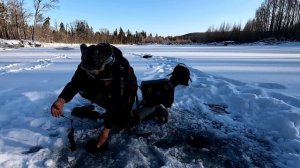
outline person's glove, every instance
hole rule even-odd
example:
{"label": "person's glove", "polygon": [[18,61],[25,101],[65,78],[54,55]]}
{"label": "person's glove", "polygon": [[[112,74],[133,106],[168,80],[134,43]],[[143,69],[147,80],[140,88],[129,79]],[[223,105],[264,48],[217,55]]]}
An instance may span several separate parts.
{"label": "person's glove", "polygon": [[65,100],[61,98],[59,98],[52,104],[51,108],[51,112],[52,116],[56,117],[60,117],[63,113],[63,111]]}

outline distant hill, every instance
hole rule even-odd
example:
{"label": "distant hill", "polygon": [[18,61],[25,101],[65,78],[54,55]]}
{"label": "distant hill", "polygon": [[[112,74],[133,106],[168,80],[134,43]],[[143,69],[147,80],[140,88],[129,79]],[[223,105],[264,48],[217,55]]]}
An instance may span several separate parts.
{"label": "distant hill", "polygon": [[176,37],[186,40],[191,40],[193,42],[204,42],[205,40],[206,34],[204,33],[197,32],[193,33],[190,33],[179,36]]}

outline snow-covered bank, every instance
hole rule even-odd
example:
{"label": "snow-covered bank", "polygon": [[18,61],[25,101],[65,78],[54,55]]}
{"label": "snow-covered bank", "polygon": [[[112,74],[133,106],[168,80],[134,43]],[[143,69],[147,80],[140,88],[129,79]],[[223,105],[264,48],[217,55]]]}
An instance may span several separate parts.
{"label": "snow-covered bank", "polygon": [[[283,80],[298,83],[295,79],[299,73],[299,62],[300,52],[298,46],[232,46],[222,47],[200,46],[162,46],[158,45],[138,46],[126,46],[118,45],[133,66],[139,81],[166,77],[178,62],[184,62],[190,67],[193,83],[188,87],[178,86],[175,93],[175,101],[170,111],[170,118],[168,123],[163,125],[150,121],[141,124],[136,130],[141,132],[152,131],[150,135],[143,137],[131,132],[115,131],[110,138],[109,149],[103,153],[95,156],[88,154],[82,149],[86,140],[95,135],[92,130],[102,124],[87,120],[91,125],[75,120],[75,134],[79,150],[73,152],[69,151],[66,132],[70,125],[69,121],[63,118],[55,119],[50,116],[49,108],[63,87],[70,79],[80,60],[80,53],[78,47],[71,47],[25,48],[0,51],[0,156],[0,167],[171,167],[300,167],[300,98],[291,94],[287,94],[283,91],[291,88],[284,83],[271,81],[267,78],[258,78],[255,74],[259,75],[265,73],[263,67],[279,68],[271,71],[273,75],[280,74],[282,68],[276,66],[284,64],[288,78],[278,77]],[[234,79],[240,76],[245,64],[258,66],[251,69],[254,73],[250,80],[258,80],[258,82],[250,82]],[[212,111],[203,103],[220,103],[228,105],[229,114],[216,113]],[[210,71],[213,67],[223,69],[225,63],[235,65],[233,79],[224,77],[221,71]],[[88,103],[78,96],[65,107],[65,115],[70,117],[70,111],[74,106]],[[150,59],[144,59],[140,56],[146,53],[154,56]],[[299,91],[298,85],[290,90],[298,95]],[[272,55],[279,56],[273,60]],[[238,63],[242,63],[239,70]],[[227,75],[231,73],[228,68]],[[248,57],[243,58],[244,54]]]}
{"label": "snow-covered bank", "polygon": [[2,50],[9,48],[7,49],[12,48],[29,47],[40,47],[43,45],[40,42],[36,41],[32,42],[34,41],[26,40],[8,40],[0,39],[0,49],[4,49]]}

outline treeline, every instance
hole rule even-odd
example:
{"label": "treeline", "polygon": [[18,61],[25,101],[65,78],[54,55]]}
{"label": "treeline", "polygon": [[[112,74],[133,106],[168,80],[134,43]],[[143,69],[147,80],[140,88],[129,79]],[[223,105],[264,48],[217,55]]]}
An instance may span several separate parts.
{"label": "treeline", "polygon": [[[0,38],[9,39],[22,39],[46,42],[85,43],[96,43],[100,41],[121,44],[128,44],[132,43],[136,44],[145,43],[174,43],[209,42],[234,41],[237,42],[252,42],[265,39],[288,40],[300,40],[300,4],[299,0],[265,0],[257,10],[254,18],[249,20],[242,28],[242,24],[232,24],[224,22],[219,27],[210,26],[205,33],[193,33],[178,37],[163,37],[156,34],[153,35],[144,31],[139,32],[137,31],[133,32],[129,30],[123,30],[121,27],[112,32],[106,29],[94,31],[92,27],[88,25],[87,21],[81,20],[76,20],[71,23],[57,23],[55,20],[55,25],[50,25],[51,18],[42,16],[48,11],[57,7],[58,0],[33,0],[34,11],[31,12],[25,8],[24,0],[0,0]],[[30,21],[34,22],[30,25]]]}
{"label": "treeline", "polygon": [[262,40],[295,40],[300,41],[300,2],[297,0],[265,0],[257,10],[254,18],[249,20],[242,29],[241,24],[237,24],[223,23],[218,27],[210,26],[205,33],[195,34],[183,36],[184,39],[190,39],[194,42],[220,42],[224,41],[247,42],[252,42]]}
{"label": "treeline", "polygon": [[274,37],[278,39],[289,40],[300,40],[300,1],[296,0],[265,0],[257,11],[254,19],[248,21],[244,28],[244,32],[257,32],[257,38],[261,38]]}
{"label": "treeline", "polygon": [[[59,42],[74,43],[78,43],[85,42],[89,43],[106,42],[117,44],[131,44],[154,43],[187,43],[191,41],[185,40],[181,40],[180,38],[170,37],[163,37],[156,34],[154,37],[150,32],[149,35],[146,31],[137,32],[139,31],[131,32],[128,28],[125,32],[122,27],[118,28],[111,32],[107,29],[102,29],[98,31],[94,32],[92,27],[88,25],[87,21],[77,20],[69,24],[64,25],[64,23],[60,23],[59,26],[55,26],[54,30],[50,30],[50,28],[47,24],[47,31],[49,35],[49,39],[43,39],[43,41]],[[45,25],[41,27],[46,27]]]}
{"label": "treeline", "polygon": [[[58,0],[33,0],[34,11],[32,13],[24,7],[24,0],[8,0],[6,1],[0,0],[0,38],[9,39],[16,39],[36,40],[44,42],[54,42],[77,43],[89,43],[106,42],[122,44],[133,43],[137,44],[142,43],[189,43],[189,40],[181,40],[180,38],[172,37],[161,37],[163,36],[149,34],[144,31],[138,32],[132,32],[129,30],[124,31],[121,27],[112,32],[106,29],[102,29],[98,31],[94,31],[92,27],[88,25],[87,21],[81,20],[76,20],[71,23],[62,23],[58,24],[55,20],[55,26],[50,25],[50,17],[43,17],[43,14],[49,10],[57,7]],[[33,23],[31,26],[28,22],[33,19]]]}

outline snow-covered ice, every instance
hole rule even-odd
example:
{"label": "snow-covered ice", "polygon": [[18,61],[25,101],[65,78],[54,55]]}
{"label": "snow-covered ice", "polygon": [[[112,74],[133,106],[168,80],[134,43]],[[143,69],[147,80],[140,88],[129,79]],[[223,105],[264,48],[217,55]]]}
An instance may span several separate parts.
{"label": "snow-covered ice", "polygon": [[[74,152],[70,151],[68,147],[67,132],[70,127],[70,122],[64,118],[54,119],[50,114],[50,107],[64,86],[71,78],[80,60],[79,45],[45,44],[40,48],[0,49],[0,167],[282,167],[295,168],[300,167],[300,77],[300,43],[295,43],[269,46],[265,45],[217,46],[197,45],[147,45],[143,46],[131,45],[117,45],[133,66],[139,82],[152,79],[165,78],[173,69],[177,63],[182,62],[189,66],[193,82],[188,87],[182,86],[176,87],[174,103],[170,109],[170,116],[169,121],[165,126],[150,120],[136,127],[137,131],[153,133],[145,137],[124,131],[113,131],[109,140],[108,150],[98,155],[90,155],[83,150],[85,141],[91,137],[98,136],[92,131],[103,123],[86,120],[79,121],[75,119],[75,137],[79,149]],[[216,113],[212,111],[204,103],[228,104],[229,114]],[[88,103],[77,95],[71,102],[65,105],[65,115],[69,117],[72,107]],[[146,54],[153,55],[149,60],[141,57]]]}

